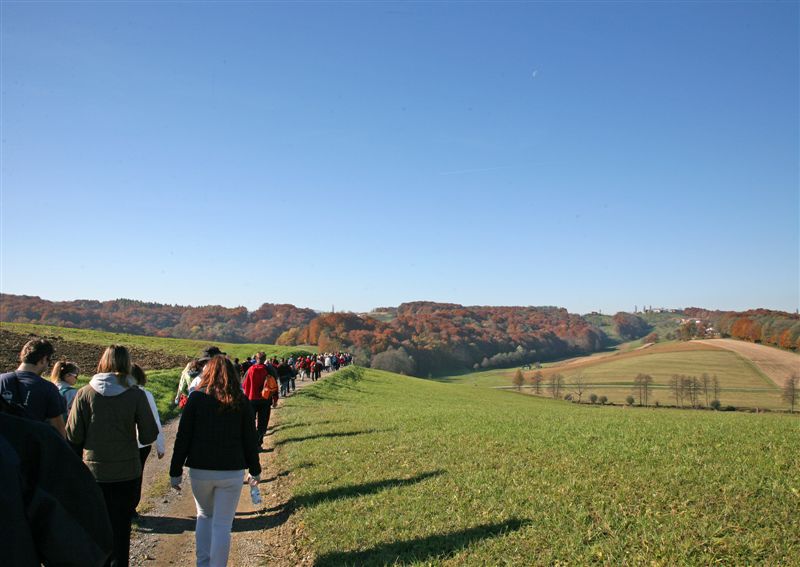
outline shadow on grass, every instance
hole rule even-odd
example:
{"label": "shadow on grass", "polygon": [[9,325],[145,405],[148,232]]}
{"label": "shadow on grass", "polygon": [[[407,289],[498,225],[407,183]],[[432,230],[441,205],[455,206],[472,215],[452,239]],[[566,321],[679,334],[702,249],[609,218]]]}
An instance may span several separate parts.
{"label": "shadow on grass", "polygon": [[270,428],[270,432],[274,432],[301,427],[309,427],[328,424],[337,423],[341,422],[343,420],[322,420],[324,421],[312,422],[301,422],[285,424],[278,425]]}
{"label": "shadow on grass", "polygon": [[362,551],[334,552],[319,556],[315,562],[316,567],[382,565],[401,565],[411,563],[422,563],[435,559],[444,559],[455,554],[475,542],[501,536],[518,530],[530,523],[526,520],[512,519],[501,523],[485,524],[459,531],[410,540],[383,544]]}
{"label": "shadow on grass", "polygon": [[376,493],[386,489],[408,486],[442,475],[445,471],[439,470],[424,473],[408,478],[397,478],[356,485],[345,486],[325,491],[316,492],[302,496],[296,496],[291,499],[289,505],[293,507],[308,507],[332,500],[337,500],[343,498],[353,498]]}
{"label": "shadow on grass", "polygon": [[438,470],[424,473],[408,478],[397,478],[356,485],[345,486],[325,491],[316,492],[301,496],[293,496],[286,504],[264,509],[265,512],[279,514],[290,513],[297,507],[311,507],[324,502],[346,498],[354,498],[377,493],[386,489],[408,486],[442,475],[445,471]]}
{"label": "shadow on grass", "polygon": [[349,437],[377,433],[390,430],[369,429],[371,430],[343,432],[334,432],[314,434],[301,437],[292,437],[274,442],[275,447],[291,443],[295,443],[315,439]]}

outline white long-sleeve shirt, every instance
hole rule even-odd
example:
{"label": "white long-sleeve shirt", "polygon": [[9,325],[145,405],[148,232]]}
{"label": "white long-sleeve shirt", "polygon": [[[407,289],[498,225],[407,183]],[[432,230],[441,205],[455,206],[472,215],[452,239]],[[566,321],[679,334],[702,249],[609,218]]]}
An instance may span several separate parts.
{"label": "white long-sleeve shirt", "polygon": [[[157,453],[161,454],[165,454],[165,443],[164,436],[159,414],[155,402],[154,397],[150,391],[144,388],[139,388],[144,391],[148,401],[155,420],[158,427],[158,435],[155,442]],[[145,447],[147,445],[138,444],[139,448]],[[137,444],[138,442],[138,431],[137,433]]]}

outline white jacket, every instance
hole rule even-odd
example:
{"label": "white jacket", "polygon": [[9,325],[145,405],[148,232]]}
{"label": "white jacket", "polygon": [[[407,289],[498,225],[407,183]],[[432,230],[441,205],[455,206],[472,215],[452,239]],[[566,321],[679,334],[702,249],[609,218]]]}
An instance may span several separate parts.
{"label": "white jacket", "polygon": [[[145,393],[158,428],[158,435],[155,444],[157,453],[161,454],[165,454],[165,441],[162,426],[159,415],[153,395],[149,390],[139,387]],[[147,445],[138,444],[139,448],[145,447]],[[137,435],[137,444],[138,442],[138,433]]]}

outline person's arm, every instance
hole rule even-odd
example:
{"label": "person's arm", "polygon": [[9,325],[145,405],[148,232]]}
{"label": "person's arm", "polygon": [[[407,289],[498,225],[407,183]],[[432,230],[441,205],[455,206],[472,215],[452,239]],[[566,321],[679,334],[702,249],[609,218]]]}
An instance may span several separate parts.
{"label": "person's arm", "polygon": [[242,442],[245,459],[250,475],[256,478],[261,472],[261,467],[258,454],[258,434],[255,427],[255,416],[252,407],[249,403],[245,402],[241,404],[242,408],[242,421],[241,425],[242,437]]}
{"label": "person's arm", "polygon": [[63,439],[66,439],[66,432],[64,420],[62,415],[58,415],[58,416],[48,419],[48,421],[56,430]]}
{"label": "person's arm", "polygon": [[[181,478],[183,473],[183,467],[187,459],[193,435],[194,423],[196,416],[197,397],[201,394],[195,394],[194,396],[190,396],[180,418],[178,429],[175,439],[169,472],[171,478]],[[176,486],[175,481],[172,486]]]}
{"label": "person's arm", "polygon": [[66,429],[66,438],[80,458],[82,456],[82,452],[86,437],[86,432],[91,419],[91,410],[90,406],[86,401],[83,391],[79,391],[73,403],[73,407],[69,414]]}
{"label": "person's arm", "polygon": [[246,397],[250,398],[249,392],[251,387],[252,377],[252,366],[246,373],[243,381],[242,382],[242,389]]}
{"label": "person's arm", "polygon": [[153,394],[149,390],[144,390],[148,400],[149,405],[156,423],[158,430],[158,435],[155,442],[157,455],[159,459],[163,458],[165,451],[165,444],[163,430],[160,418]]}
{"label": "person's arm", "polygon": [[66,411],[66,401],[60,394],[57,387],[53,383],[48,383],[46,402],[46,415],[48,423],[55,428],[62,438],[66,438],[65,425],[63,416]]}
{"label": "person's arm", "polygon": [[150,407],[146,394],[142,390],[137,389],[137,396],[135,416],[136,426],[138,433],[138,440],[140,444],[146,446],[151,444],[156,441],[159,431],[153,412]]}
{"label": "person's arm", "polygon": [[188,389],[189,383],[191,382],[191,378],[188,373],[189,365],[187,365],[182,372],[180,376],[178,387],[175,399],[175,404],[178,404],[180,397],[184,390],[184,389]]}

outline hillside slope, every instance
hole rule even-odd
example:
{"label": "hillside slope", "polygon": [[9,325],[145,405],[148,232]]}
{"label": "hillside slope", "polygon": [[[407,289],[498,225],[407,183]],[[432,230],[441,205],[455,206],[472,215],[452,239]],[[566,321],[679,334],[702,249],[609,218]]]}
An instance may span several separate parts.
{"label": "hillside slope", "polygon": [[800,496],[800,444],[796,418],[783,415],[726,414],[710,412],[675,412],[579,406],[509,393],[415,379],[376,371],[329,377],[288,402],[281,417],[285,420],[277,436],[295,485],[294,504],[300,509],[303,542],[316,557],[315,565],[354,565],[619,564],[798,564],[800,542],[794,521]]}
{"label": "hillside slope", "polygon": [[739,354],[751,361],[779,387],[783,387],[787,378],[794,374],[800,376],[800,354],[778,349],[764,345],[731,339],[709,339],[704,342]]}

